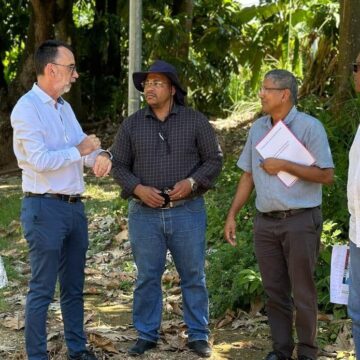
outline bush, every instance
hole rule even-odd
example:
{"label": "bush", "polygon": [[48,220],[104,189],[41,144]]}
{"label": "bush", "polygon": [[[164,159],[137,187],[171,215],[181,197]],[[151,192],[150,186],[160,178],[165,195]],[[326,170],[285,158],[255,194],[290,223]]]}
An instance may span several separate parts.
{"label": "bush", "polygon": [[259,296],[263,296],[263,292],[260,275],[253,250],[252,231],[255,210],[253,198],[238,214],[237,239],[238,246],[233,247],[224,240],[223,232],[226,216],[236,189],[240,175],[240,171],[236,165],[236,159],[233,157],[228,157],[225,161],[224,168],[217,184],[216,190],[208,193],[206,198],[207,202],[208,217],[209,221],[207,235],[208,242],[212,247],[208,258],[209,264],[207,267],[207,284],[209,289],[210,303],[210,309],[212,316],[220,316],[228,309],[234,309],[238,308],[249,309],[252,302],[257,300]]}

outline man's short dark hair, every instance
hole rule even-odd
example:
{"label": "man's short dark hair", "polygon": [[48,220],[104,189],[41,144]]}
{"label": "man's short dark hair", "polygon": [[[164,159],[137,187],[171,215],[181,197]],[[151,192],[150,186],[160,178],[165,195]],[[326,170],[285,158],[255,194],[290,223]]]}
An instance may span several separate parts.
{"label": "man's short dark hair", "polygon": [[291,100],[294,105],[297,103],[298,88],[297,81],[294,75],[290,72],[286,70],[280,69],[276,69],[270,71],[265,74],[265,79],[266,79],[270,78],[273,82],[281,88],[285,88],[290,90],[291,96]]}
{"label": "man's short dark hair", "polygon": [[34,55],[34,63],[35,67],[36,75],[44,75],[44,69],[48,63],[55,62],[58,54],[58,47],[64,47],[72,52],[72,48],[67,44],[61,41],[57,40],[47,40],[41,44],[37,49]]}

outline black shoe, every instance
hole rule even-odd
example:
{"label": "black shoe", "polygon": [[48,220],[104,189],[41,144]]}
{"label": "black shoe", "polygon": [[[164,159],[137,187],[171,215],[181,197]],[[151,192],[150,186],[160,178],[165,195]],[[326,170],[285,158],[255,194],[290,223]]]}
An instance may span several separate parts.
{"label": "black shoe", "polygon": [[131,356],[138,356],[151,349],[156,347],[157,345],[157,343],[155,342],[149,341],[142,339],[138,339],[135,345],[128,349],[128,354]]}
{"label": "black shoe", "polygon": [[301,355],[298,357],[298,360],[313,360],[313,358],[307,357],[309,356]]}
{"label": "black shoe", "polygon": [[278,352],[273,351],[269,353],[268,353],[264,360],[291,360],[291,358],[286,357],[280,353]]}
{"label": "black shoe", "polygon": [[212,352],[212,351],[206,340],[196,340],[188,343],[188,347],[197,354],[202,357],[210,357]]}
{"label": "black shoe", "polygon": [[98,360],[94,353],[88,350],[86,350],[81,352],[74,354],[76,355],[68,355],[68,360]]}

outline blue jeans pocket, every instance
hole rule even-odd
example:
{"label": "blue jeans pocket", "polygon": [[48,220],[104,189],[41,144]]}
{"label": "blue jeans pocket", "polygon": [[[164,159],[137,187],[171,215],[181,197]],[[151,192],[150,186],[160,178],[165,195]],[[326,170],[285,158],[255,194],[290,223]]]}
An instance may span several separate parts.
{"label": "blue jeans pocket", "polygon": [[196,213],[204,211],[205,207],[203,198],[196,198],[198,199],[191,200],[187,202],[184,204],[184,208],[189,212],[192,213]]}
{"label": "blue jeans pocket", "polygon": [[130,200],[128,204],[128,214],[134,214],[138,213],[142,205],[138,202],[133,200]]}
{"label": "blue jeans pocket", "polygon": [[33,226],[41,222],[41,198],[24,198],[22,203],[21,214],[20,218],[24,235],[27,240],[30,234],[30,233],[33,228]]}

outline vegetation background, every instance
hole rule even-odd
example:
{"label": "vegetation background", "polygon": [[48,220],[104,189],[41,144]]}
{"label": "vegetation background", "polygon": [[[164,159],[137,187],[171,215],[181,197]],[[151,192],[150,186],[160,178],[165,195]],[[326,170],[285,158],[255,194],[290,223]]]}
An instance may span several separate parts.
{"label": "vegetation background", "polygon": [[[205,113],[216,124],[237,119],[237,127],[219,132],[225,152],[225,166],[216,188],[207,195],[209,225],[208,230],[209,253],[207,275],[213,318],[235,313],[240,309],[255,313],[263,309],[264,297],[260,276],[252,249],[252,219],[254,211],[253,200],[239,215],[239,247],[233,248],[224,243],[222,234],[224,221],[240,173],[235,164],[251,121],[259,115],[257,93],[264,73],[273,68],[286,68],[298,77],[300,87],[299,108],[320,119],[326,127],[336,167],[336,177],[334,186],[324,188],[323,209],[325,222],[319,263],[316,272],[320,311],[339,319],[347,317],[345,307],[329,303],[329,276],[332,244],[348,242],[348,219],[346,195],[348,152],[360,119],[360,104],[352,86],[351,65],[360,49],[360,0],[260,0],[257,6],[243,7],[240,0],[144,0],[142,28],[143,40],[142,56],[144,70],[156,59],[160,58],[175,64],[189,93],[188,104]],[[12,136],[9,115],[17,99],[30,88],[35,79],[32,56],[37,45],[49,38],[57,38],[72,44],[77,58],[77,66],[80,76],[68,97],[84,129],[96,129],[106,146],[111,144],[114,132],[126,115],[127,103],[128,30],[129,0],[0,0],[0,165],[5,169],[13,167]],[[19,192],[4,191],[1,187],[1,227],[6,230],[19,215]],[[0,248],[10,280],[16,280],[19,275],[8,254],[12,233],[4,230],[0,235]],[[126,205],[112,193],[112,201],[106,204],[106,213],[126,213]],[[100,236],[94,243],[105,240]]]}

